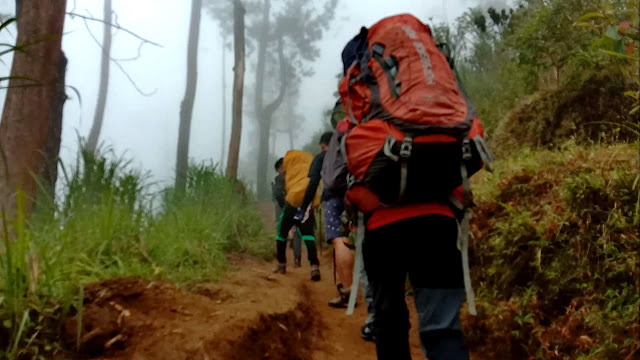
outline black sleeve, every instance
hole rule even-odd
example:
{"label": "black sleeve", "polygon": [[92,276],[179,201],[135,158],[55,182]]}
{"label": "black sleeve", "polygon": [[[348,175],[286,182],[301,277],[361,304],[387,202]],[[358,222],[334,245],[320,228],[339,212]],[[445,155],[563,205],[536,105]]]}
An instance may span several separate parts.
{"label": "black sleeve", "polygon": [[315,157],[310,167],[309,174],[309,183],[304,196],[301,208],[305,209],[312,203],[314,198],[321,179],[321,172],[325,153],[323,152]]}
{"label": "black sleeve", "polygon": [[284,176],[282,175],[278,175],[275,179],[273,189],[273,197],[274,199],[282,209],[285,205],[285,189]]}

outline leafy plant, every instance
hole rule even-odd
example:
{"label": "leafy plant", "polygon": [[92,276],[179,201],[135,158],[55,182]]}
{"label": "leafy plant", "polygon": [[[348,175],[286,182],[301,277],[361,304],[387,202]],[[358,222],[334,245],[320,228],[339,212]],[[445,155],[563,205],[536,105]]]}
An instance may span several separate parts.
{"label": "leafy plant", "polygon": [[638,13],[640,9],[640,2],[637,0],[629,0],[624,8],[617,7],[610,1],[605,2],[595,11],[587,13],[578,19],[575,26],[584,27],[590,29],[599,36],[592,42],[592,46],[603,53],[623,61],[623,64],[632,64],[632,67],[625,66],[621,67],[628,72],[628,76],[635,79],[636,86],[635,90],[626,91],[624,95],[634,99],[634,105],[630,111],[630,114],[636,114],[640,109],[640,94],[638,90],[640,83],[637,72],[640,59],[639,52],[640,31]]}

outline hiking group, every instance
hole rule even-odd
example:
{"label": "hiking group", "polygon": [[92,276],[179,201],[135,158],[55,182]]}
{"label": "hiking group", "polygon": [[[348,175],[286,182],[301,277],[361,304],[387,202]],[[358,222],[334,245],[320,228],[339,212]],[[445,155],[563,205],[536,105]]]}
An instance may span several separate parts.
{"label": "hiking group", "polygon": [[[361,283],[370,315],[361,331],[363,339],[375,342],[378,359],[411,360],[408,331],[410,326],[405,297],[407,276],[414,291],[420,337],[424,354],[431,360],[469,359],[459,319],[459,312],[465,298],[471,315],[476,315],[468,265],[468,245],[470,209],[473,205],[469,177],[484,167],[488,168],[493,160],[484,140],[482,126],[460,83],[446,46],[436,43],[429,27],[411,15],[403,14],[383,19],[370,28],[363,28],[342,50],[343,74],[339,87],[340,98],[331,116],[335,131],[323,134],[320,141],[321,151],[317,156],[293,149],[275,164],[278,175],[273,187],[275,200],[280,208],[276,239],[278,264],[275,272],[286,274],[286,240],[297,235],[306,246],[313,281],[321,280],[316,246],[314,210],[322,204],[326,240],[333,246],[336,273],[339,280],[338,297],[329,301],[329,306],[353,310],[358,288]],[[299,244],[294,265],[300,266]]]}

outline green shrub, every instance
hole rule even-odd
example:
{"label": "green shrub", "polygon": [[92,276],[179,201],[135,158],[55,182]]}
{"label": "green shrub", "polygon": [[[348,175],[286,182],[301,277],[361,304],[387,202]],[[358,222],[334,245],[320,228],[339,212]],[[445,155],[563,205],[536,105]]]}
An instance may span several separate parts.
{"label": "green shrub", "polygon": [[634,222],[638,196],[638,166],[637,145],[617,145],[586,148],[570,146],[564,151],[528,151],[515,154],[512,160],[498,163],[498,180],[489,175],[480,180],[479,206],[475,211],[472,273],[478,290],[480,316],[476,319],[463,317],[469,332],[471,346],[476,352],[499,359],[532,357],[538,359],[572,359],[581,358],[616,359],[629,357],[638,347],[639,259],[637,249],[640,245],[637,226]]}
{"label": "green shrub", "polygon": [[494,133],[492,144],[498,154],[507,153],[523,145],[537,147],[555,148],[570,139],[583,144],[626,142],[635,142],[638,138],[636,118],[628,112],[633,103],[633,98],[623,96],[627,80],[622,75],[601,73],[583,81],[574,81],[555,89],[542,92],[536,97],[520,105],[501,120]]}

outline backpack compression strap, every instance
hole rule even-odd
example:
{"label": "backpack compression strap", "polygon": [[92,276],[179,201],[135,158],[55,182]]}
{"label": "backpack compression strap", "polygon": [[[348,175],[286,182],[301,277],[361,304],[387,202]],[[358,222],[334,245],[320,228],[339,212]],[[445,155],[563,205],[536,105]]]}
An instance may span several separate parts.
{"label": "backpack compression strap", "polygon": [[[471,200],[470,181],[468,177],[468,172],[466,167],[466,163],[471,157],[470,141],[466,139],[463,143],[463,158],[461,164],[461,175],[463,182],[463,202],[461,203],[452,192],[449,198],[450,203],[455,207],[463,212],[463,216],[462,221],[458,223],[458,248],[461,252],[462,257],[463,273],[465,290],[470,314],[475,316],[477,313],[475,303],[475,298],[471,284],[468,253],[470,229],[470,219],[472,202]],[[490,172],[494,172],[492,166],[494,159],[492,154],[483,138],[479,136],[475,136],[472,140],[476,147],[484,164],[485,169]]]}
{"label": "backpack compression strap", "polygon": [[470,183],[466,166],[467,161],[471,159],[472,154],[469,140],[465,139],[463,142],[463,152],[461,164],[461,173],[463,185],[463,203],[464,213],[462,221],[459,224],[457,245],[459,250],[461,251],[465,291],[470,314],[475,316],[477,313],[475,303],[475,297],[471,283],[468,252],[469,242],[471,206],[471,198]]}
{"label": "backpack compression strap", "polygon": [[485,168],[489,172],[493,173],[493,166],[494,158],[486,142],[480,135],[476,135],[472,140],[475,144]]}
{"label": "backpack compression strap", "polygon": [[393,154],[392,149],[396,143],[396,139],[391,136],[387,136],[383,149],[383,153],[388,157],[395,162],[400,162],[400,186],[398,198],[396,203],[400,203],[404,197],[406,190],[408,178],[408,161],[412,151],[413,139],[410,135],[405,137],[400,146],[400,150],[399,155]]}

